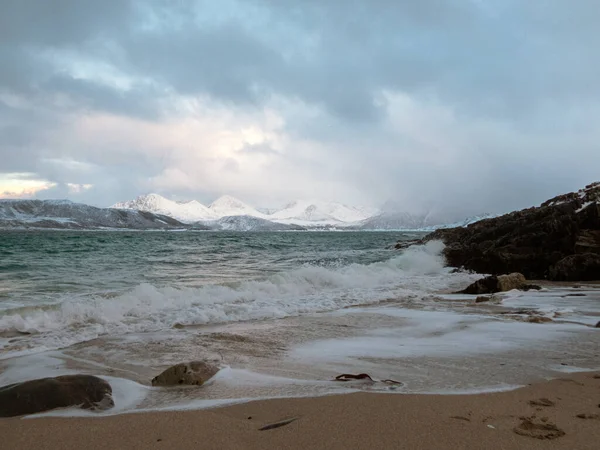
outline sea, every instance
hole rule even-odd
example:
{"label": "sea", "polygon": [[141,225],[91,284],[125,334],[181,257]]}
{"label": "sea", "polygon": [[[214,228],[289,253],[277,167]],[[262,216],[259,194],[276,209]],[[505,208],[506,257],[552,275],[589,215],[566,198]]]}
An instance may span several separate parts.
{"label": "sea", "polygon": [[[115,407],[101,414],[211,407],[262,398],[329,395],[360,391],[395,393],[461,394],[512,389],[536,381],[559,377],[570,372],[600,369],[600,329],[593,327],[600,319],[600,286],[593,283],[543,283],[541,291],[513,291],[496,295],[488,302],[476,303],[474,296],[455,293],[482,276],[445,267],[440,241],[396,251],[394,243],[424,236],[416,232],[240,232],[172,231],[29,231],[0,231],[0,386],[31,379],[73,373],[90,373],[107,379],[112,384]],[[195,360],[209,361],[222,368],[215,377],[202,387],[152,388],[150,380],[170,365]],[[372,379],[336,381],[337,375],[367,373]],[[49,412],[53,415],[98,414],[74,409]]]}

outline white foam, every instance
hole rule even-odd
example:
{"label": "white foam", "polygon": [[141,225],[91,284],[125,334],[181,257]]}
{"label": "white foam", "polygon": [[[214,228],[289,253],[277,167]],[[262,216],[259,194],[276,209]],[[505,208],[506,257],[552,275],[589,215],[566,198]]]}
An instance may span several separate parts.
{"label": "white foam", "polygon": [[384,299],[429,294],[453,285],[459,286],[471,281],[473,276],[465,274],[450,274],[441,255],[443,243],[434,241],[424,246],[411,248],[391,260],[366,265],[354,264],[337,268],[307,266],[274,275],[265,280],[244,282],[228,285],[208,285],[198,288],[155,287],[149,284],[141,284],[131,291],[112,298],[97,296],[83,298],[65,299],[61,304],[51,308],[47,306],[14,313],[6,312],[0,319],[0,331],[14,330],[45,334],[26,338],[28,342],[55,348],[94,338],[100,335],[155,331],[171,327],[176,323],[191,325],[280,318],[310,313],[335,310],[353,305],[378,302]]}
{"label": "white foam", "polygon": [[[415,310],[394,308],[370,308],[364,312],[385,314],[404,319],[400,327],[371,330],[363,335],[348,338],[319,340],[296,346],[289,352],[290,358],[305,361],[325,361],[329,364],[351,365],[362,358],[374,358],[397,359],[411,357],[449,357],[498,353],[517,348],[526,348],[536,342],[563,338],[573,331],[582,331],[582,326],[575,324],[563,323],[559,324],[539,325],[509,320],[490,319],[477,315],[465,315],[448,312]],[[335,314],[360,312],[359,309]]]}

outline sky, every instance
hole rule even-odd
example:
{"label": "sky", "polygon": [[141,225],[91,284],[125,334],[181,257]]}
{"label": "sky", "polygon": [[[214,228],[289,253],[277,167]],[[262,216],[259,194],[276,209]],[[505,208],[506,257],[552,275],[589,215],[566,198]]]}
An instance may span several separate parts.
{"label": "sky", "polygon": [[356,205],[378,206],[389,200],[409,212],[432,209],[450,212],[458,217],[487,212],[502,212],[530,206],[600,179],[600,6],[596,0],[317,0],[130,1],[126,0],[1,0],[0,11],[0,198],[66,198],[103,207],[153,191],[178,200],[196,199],[206,203],[226,193],[258,206],[274,206],[299,198],[334,200]]}

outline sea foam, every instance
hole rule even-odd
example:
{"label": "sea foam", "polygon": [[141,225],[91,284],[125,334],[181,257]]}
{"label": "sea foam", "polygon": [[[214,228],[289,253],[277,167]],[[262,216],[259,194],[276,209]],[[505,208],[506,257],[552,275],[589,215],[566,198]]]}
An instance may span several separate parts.
{"label": "sea foam", "polygon": [[366,265],[352,264],[343,267],[331,268],[308,265],[264,279],[225,284],[211,284],[196,288],[157,287],[150,284],[141,284],[129,291],[115,296],[97,296],[66,298],[58,304],[5,310],[0,322],[0,332],[15,331],[30,333],[44,335],[38,344],[64,346],[106,334],[153,331],[170,328],[175,324],[196,325],[279,318],[340,309],[352,305],[375,303],[386,299],[426,295],[465,281],[470,276],[465,274],[450,275],[441,255],[443,243],[434,241],[423,246],[413,247],[386,261]]}

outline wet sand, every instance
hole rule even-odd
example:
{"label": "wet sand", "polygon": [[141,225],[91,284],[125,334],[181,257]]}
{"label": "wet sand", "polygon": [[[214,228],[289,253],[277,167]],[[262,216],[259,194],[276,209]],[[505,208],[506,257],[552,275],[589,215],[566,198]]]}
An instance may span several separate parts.
{"label": "wet sand", "polygon": [[[0,420],[1,447],[8,449],[217,449],[360,449],[401,448],[414,450],[425,449],[499,449],[600,449],[600,373],[566,374],[552,381],[537,383],[514,391],[472,395],[433,395],[360,393],[313,398],[264,400],[209,410],[143,413],[93,418],[60,418],[8,419]],[[286,425],[262,431],[261,427],[290,418],[297,419]]]}

